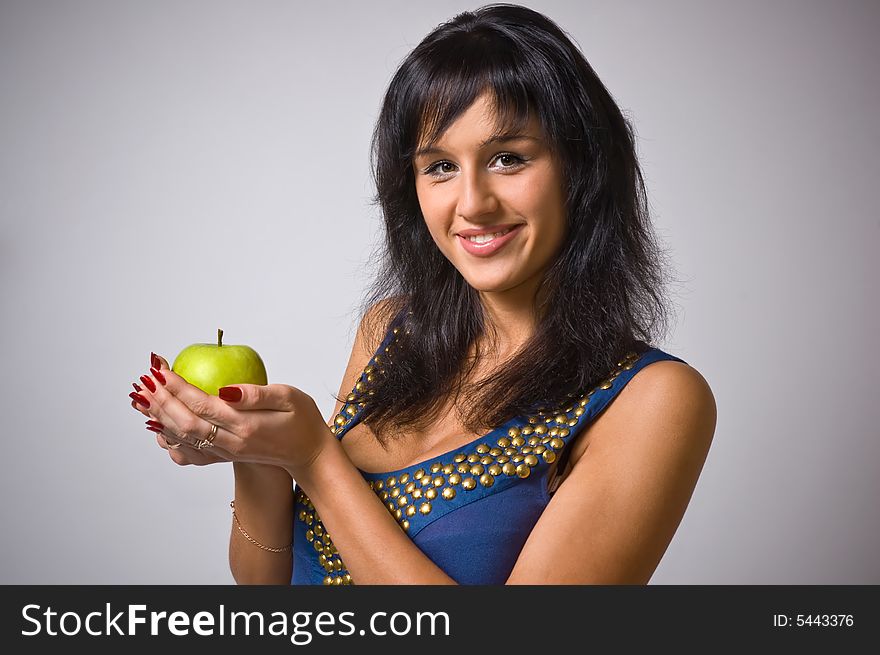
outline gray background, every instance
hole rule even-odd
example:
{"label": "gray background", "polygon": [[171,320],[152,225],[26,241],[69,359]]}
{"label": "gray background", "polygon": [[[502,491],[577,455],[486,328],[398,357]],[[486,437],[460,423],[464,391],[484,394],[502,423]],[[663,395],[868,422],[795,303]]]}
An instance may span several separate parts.
{"label": "gray background", "polygon": [[[292,384],[312,394],[328,416],[350,351],[357,305],[371,270],[366,263],[379,234],[378,212],[370,206],[369,139],[381,98],[397,64],[434,26],[477,4],[461,2],[3,2],[0,6],[0,268],[3,316],[0,344],[0,398],[3,451],[0,583],[230,583],[227,550],[232,473],[228,465],[180,468],[170,462],[129,404],[130,383],[147,371],[151,349],[170,359],[185,346],[225,330],[227,343],[248,343],[264,355],[271,381]],[[717,396],[719,427],[694,498],[652,583],[880,583],[878,481],[877,310],[878,247],[878,3],[869,2],[536,2],[526,3],[555,20],[575,39],[623,109],[635,122],[656,228],[675,263],[679,282],[671,289],[679,317],[663,347],[701,370]]]}

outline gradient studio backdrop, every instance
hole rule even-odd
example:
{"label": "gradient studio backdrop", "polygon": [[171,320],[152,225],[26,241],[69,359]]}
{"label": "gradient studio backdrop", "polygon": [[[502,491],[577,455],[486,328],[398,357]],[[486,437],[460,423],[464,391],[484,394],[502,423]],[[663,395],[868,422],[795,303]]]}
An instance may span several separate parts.
{"label": "gradient studio backdrop", "polygon": [[[328,416],[352,345],[356,309],[370,270],[367,261],[379,234],[378,213],[370,205],[369,140],[383,92],[402,57],[436,25],[480,4],[465,2],[157,2],[1,0],[0,5],[0,281],[2,316],[0,396],[3,454],[0,583],[231,583],[227,557],[233,473],[229,465],[179,468],[158,448],[127,396],[153,350],[169,359],[192,341],[211,341],[221,326],[227,343],[249,343],[264,356],[271,381],[302,387]],[[880,583],[879,416],[876,381],[880,226],[877,207],[880,7],[874,2],[645,2],[526,2],[558,22],[572,36],[635,125],[657,231],[674,259],[679,281],[673,288],[678,317],[663,348],[697,366],[715,390],[719,414],[716,436],[693,500],[652,584]]]}

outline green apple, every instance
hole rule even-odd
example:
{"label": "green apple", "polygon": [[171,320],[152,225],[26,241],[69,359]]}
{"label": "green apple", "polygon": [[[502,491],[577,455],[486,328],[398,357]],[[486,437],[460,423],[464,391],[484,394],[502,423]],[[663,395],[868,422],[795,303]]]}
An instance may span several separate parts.
{"label": "green apple", "polygon": [[223,330],[218,329],[217,344],[203,343],[193,344],[183,349],[174,360],[172,370],[191,384],[211,395],[218,395],[219,388],[224,386],[244,383],[264,385],[268,384],[266,370],[263,362],[257,351],[246,345],[222,345]]}

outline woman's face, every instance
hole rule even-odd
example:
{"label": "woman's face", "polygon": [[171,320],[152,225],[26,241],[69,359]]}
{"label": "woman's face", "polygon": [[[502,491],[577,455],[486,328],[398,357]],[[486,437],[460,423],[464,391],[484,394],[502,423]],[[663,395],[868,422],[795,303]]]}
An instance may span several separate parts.
{"label": "woman's face", "polygon": [[[556,256],[565,236],[565,204],[561,172],[544,139],[540,125],[534,116],[520,137],[483,144],[494,132],[494,106],[490,95],[484,93],[452,124],[430,151],[418,151],[413,161],[418,199],[427,227],[437,246],[472,287],[482,292],[501,292],[515,290],[528,295],[534,293],[544,271]],[[476,242],[466,237],[477,235]]]}

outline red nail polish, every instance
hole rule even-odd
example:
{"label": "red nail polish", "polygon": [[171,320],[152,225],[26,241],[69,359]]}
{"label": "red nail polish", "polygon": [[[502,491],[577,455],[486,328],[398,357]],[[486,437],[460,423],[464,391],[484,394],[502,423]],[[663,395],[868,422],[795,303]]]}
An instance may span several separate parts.
{"label": "red nail polish", "polygon": [[134,387],[135,391],[139,392],[143,389],[137,384],[135,383],[132,383],[133,387]]}
{"label": "red nail polish", "polygon": [[161,433],[162,431],[162,429],[152,426],[148,426],[150,425],[146,426],[146,429],[152,431],[156,433]]}
{"label": "red nail polish", "polygon": [[135,392],[128,394],[132,399],[141,405],[147,410],[150,406],[149,401],[143,396]]}
{"label": "red nail polish", "polygon": [[243,395],[241,389],[237,387],[221,387],[218,391],[219,397],[224,400],[230,402],[236,402],[241,400]]}
{"label": "red nail polish", "polygon": [[152,392],[156,392],[156,386],[152,379],[145,375],[140,377],[141,382]]}
{"label": "red nail polish", "polygon": [[155,427],[160,429],[160,430],[164,429],[164,425],[161,423],[157,421],[153,420],[147,420],[145,423],[149,426]]}
{"label": "red nail polish", "polygon": [[157,369],[161,368],[161,363],[158,357],[155,353],[151,352],[151,364],[153,368]]}
{"label": "red nail polish", "polygon": [[159,368],[154,366],[150,368],[151,373],[163,386],[166,385],[166,380],[164,376],[158,369]]}

